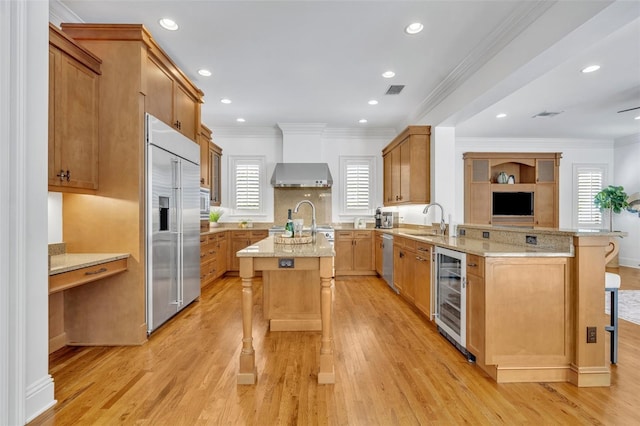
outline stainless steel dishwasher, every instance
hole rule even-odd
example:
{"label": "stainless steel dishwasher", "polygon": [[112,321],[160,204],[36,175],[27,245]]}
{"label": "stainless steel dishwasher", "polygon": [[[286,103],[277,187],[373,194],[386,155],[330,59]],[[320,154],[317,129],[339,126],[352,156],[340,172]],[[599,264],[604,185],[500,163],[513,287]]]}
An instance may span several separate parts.
{"label": "stainless steel dishwasher", "polygon": [[383,244],[383,257],[382,274],[383,278],[391,288],[393,290],[398,294],[399,292],[393,283],[393,235],[387,234],[382,234]]}

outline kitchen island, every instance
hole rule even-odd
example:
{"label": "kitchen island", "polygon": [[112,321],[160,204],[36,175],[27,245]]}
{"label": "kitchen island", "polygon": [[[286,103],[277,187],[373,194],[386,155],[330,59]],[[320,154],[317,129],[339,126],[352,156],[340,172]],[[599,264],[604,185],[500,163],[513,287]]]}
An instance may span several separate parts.
{"label": "kitchen island", "polygon": [[238,384],[255,384],[257,379],[252,331],[253,325],[253,279],[257,271],[263,271],[263,301],[265,318],[269,319],[271,331],[286,331],[321,330],[320,363],[317,382],[321,384],[335,383],[335,376],[332,344],[331,317],[333,294],[333,259],[336,252],[323,235],[318,235],[316,243],[300,244],[276,244],[273,235],[237,252],[237,256],[240,260],[240,275],[242,282],[243,347],[240,356],[239,371],[237,380]]}

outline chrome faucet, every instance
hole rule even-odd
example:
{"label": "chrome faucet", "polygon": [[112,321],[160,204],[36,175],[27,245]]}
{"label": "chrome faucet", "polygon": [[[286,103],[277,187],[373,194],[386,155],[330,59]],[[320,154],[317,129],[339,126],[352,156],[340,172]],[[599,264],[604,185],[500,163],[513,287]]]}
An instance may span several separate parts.
{"label": "chrome faucet", "polygon": [[312,214],[311,231],[312,240],[315,244],[316,240],[317,229],[316,220],[316,211],[315,206],[311,201],[307,200],[303,200],[299,202],[298,202],[296,206],[295,205],[294,213],[298,213],[299,207],[303,204],[308,204],[311,206],[312,210]]}
{"label": "chrome faucet", "polygon": [[424,208],[423,213],[423,214],[427,214],[430,207],[432,206],[436,206],[440,208],[441,212],[441,219],[440,226],[441,234],[443,235],[445,234],[446,226],[444,216],[444,211],[442,206],[438,203],[430,203]]}

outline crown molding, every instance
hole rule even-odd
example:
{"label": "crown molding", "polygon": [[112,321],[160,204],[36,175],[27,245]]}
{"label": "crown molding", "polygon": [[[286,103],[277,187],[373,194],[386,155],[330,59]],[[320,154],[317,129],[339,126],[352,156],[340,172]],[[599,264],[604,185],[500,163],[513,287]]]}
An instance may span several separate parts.
{"label": "crown molding", "polygon": [[84,22],[81,18],[65,5],[58,0],[49,0],[49,21],[55,25],[59,27],[61,23],[82,23]]}
{"label": "crown molding", "polygon": [[293,134],[316,135],[320,135],[324,132],[326,127],[326,123],[277,123],[277,125],[281,130],[283,134]]}
{"label": "crown molding", "polygon": [[274,127],[243,127],[211,127],[213,140],[215,141],[217,137],[246,139],[257,139],[261,138],[280,139],[282,138],[282,134],[280,130],[274,126]]}
{"label": "crown molding", "polygon": [[[586,149],[593,149],[614,148],[614,141],[606,139],[588,139],[566,138],[490,138],[458,137],[456,140],[456,150],[462,150],[471,149],[483,151],[491,151],[498,148],[506,151],[521,152],[528,151],[526,152],[549,151],[556,152],[560,147],[575,146],[575,148]],[[482,148],[482,147],[491,146],[487,149]]]}
{"label": "crown molding", "polygon": [[327,128],[323,134],[323,139],[384,139],[391,140],[399,133],[393,128]]}

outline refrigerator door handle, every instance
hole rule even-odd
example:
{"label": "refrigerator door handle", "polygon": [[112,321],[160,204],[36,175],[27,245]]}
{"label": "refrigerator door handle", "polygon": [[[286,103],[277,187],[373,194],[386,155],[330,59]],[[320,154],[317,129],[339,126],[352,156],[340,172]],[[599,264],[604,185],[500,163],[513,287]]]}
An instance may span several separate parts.
{"label": "refrigerator door handle", "polygon": [[182,252],[181,247],[182,237],[181,239],[182,231],[181,227],[182,217],[181,207],[182,208],[180,185],[180,164],[178,159],[172,157],[171,161],[172,175],[172,191],[175,205],[174,226],[175,241],[174,246],[176,256],[175,257],[175,263],[176,267],[174,271],[175,276],[174,277],[176,284],[175,304],[179,307],[183,304],[182,290],[182,276],[181,272],[182,266]]}

